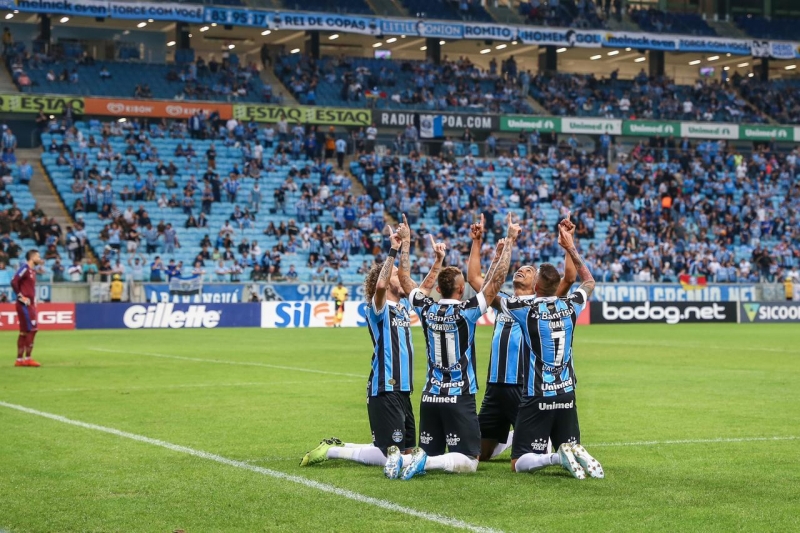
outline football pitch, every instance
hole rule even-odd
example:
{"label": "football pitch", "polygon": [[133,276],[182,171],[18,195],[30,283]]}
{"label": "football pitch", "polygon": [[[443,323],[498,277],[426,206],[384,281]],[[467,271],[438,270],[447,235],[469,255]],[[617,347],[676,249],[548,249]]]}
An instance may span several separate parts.
{"label": "football pitch", "polygon": [[[577,481],[559,467],[531,474],[511,474],[508,451],[467,476],[434,472],[407,482],[385,480],[380,469],[337,460],[301,469],[299,459],[325,437],[336,436],[347,442],[370,442],[364,393],[372,348],[366,329],[172,330],[41,332],[35,354],[43,368],[13,368],[16,333],[0,334],[6,356],[0,365],[0,531],[16,532],[333,531],[393,532],[474,531],[800,531],[800,354],[798,325],[646,325],[579,327],[575,341],[578,407],[584,446],[604,464],[606,479]],[[424,344],[417,328],[414,402],[416,410],[425,376]],[[491,328],[479,328],[477,343],[482,390],[485,379]]]}

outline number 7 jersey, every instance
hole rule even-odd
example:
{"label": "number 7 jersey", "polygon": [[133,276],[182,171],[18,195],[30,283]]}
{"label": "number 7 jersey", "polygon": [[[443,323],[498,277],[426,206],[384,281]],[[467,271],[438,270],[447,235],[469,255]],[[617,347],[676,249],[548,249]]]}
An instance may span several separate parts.
{"label": "number 7 jersey", "polygon": [[546,397],[574,391],[576,383],[572,360],[572,348],[574,329],[579,315],[585,307],[588,296],[581,288],[564,298],[552,297],[534,297],[510,298],[501,300],[502,310],[513,318],[520,326],[524,340],[530,349],[530,355],[526,374],[525,397]]}

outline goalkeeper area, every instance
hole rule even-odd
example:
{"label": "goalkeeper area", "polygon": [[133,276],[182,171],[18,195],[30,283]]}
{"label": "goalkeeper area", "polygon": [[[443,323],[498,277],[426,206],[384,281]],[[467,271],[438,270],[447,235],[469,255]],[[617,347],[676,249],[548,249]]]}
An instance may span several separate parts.
{"label": "goalkeeper area", "polygon": [[[353,443],[371,441],[364,395],[372,345],[365,329],[246,329],[47,332],[36,337],[41,369],[16,369],[10,356],[0,368],[0,532],[92,531],[101,532],[311,531],[418,532],[451,531],[798,531],[800,416],[800,351],[797,325],[685,325],[581,326],[574,341],[578,407],[584,446],[603,463],[606,479],[578,481],[556,467],[532,474],[511,474],[508,450],[469,476],[435,472],[408,482],[385,480],[381,469],[338,460],[303,469],[297,466],[303,454],[331,435]],[[417,412],[426,369],[422,330],[415,329],[414,407]],[[481,327],[476,340],[482,399],[492,329]],[[3,346],[13,346],[17,333],[2,333]]]}

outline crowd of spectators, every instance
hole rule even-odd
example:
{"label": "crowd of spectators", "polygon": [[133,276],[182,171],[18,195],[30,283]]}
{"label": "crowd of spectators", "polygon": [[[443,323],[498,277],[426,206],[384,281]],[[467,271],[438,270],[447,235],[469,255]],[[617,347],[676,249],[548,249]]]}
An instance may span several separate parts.
{"label": "crowd of spectators", "polygon": [[[373,230],[384,229],[383,210],[366,196],[357,197],[350,191],[351,182],[336,164],[337,140],[332,128],[328,132],[282,121],[274,125],[247,124],[233,119],[226,121],[205,119],[209,122],[202,131],[203,139],[214,141],[200,154],[194,148],[189,130],[166,123],[145,127],[141,121],[114,122],[103,125],[94,136],[72,126],[59,144],[54,138],[47,150],[56,156],[55,165],[68,168],[73,180],[71,190],[77,197],[71,208],[74,218],[97,217],[106,222],[93,249],[99,252],[101,272],[105,263],[125,270],[122,251],[133,260],[136,253],[161,254],[168,258],[183,245],[198,250],[190,266],[176,262],[176,275],[208,274],[208,278],[219,279],[223,271],[216,263],[224,261],[226,280],[241,280],[244,273],[251,281],[297,279],[297,269],[285,267],[287,260],[314,270],[307,280],[338,281],[352,254],[371,254],[375,249]],[[184,228],[210,228],[200,245],[179,239],[180,229],[163,219],[168,212],[185,214]],[[223,178],[217,172],[215,145],[236,147],[241,159]],[[263,250],[256,242],[233,242],[239,230],[256,228],[271,245]],[[291,166],[281,185],[267,191],[261,188],[259,178]],[[183,140],[171,154],[159,154],[153,140],[163,135]],[[230,214],[221,228],[209,227],[208,216],[213,212]],[[258,217],[263,211],[286,217],[280,224],[263,222]],[[108,141],[114,137],[126,138],[125,151],[117,153]],[[116,179],[132,176],[133,186],[115,186]],[[139,172],[141,162],[156,163],[155,171]],[[286,201],[287,195],[298,194],[292,204]],[[321,219],[332,220],[332,224],[321,225]],[[151,280],[162,275],[158,268]],[[247,182],[247,194],[239,193]],[[196,168],[204,168],[205,172],[197,175]]]}
{"label": "crowd of spectators", "polygon": [[[182,88],[176,95],[176,99],[207,100],[222,97],[230,101],[246,97],[254,91],[260,89],[265,102],[270,102],[273,96],[271,86],[254,85],[253,79],[259,77],[259,69],[254,61],[246,65],[241,65],[231,60],[230,54],[225,53],[219,62],[212,53],[207,63],[203,57],[199,57],[193,62],[183,65],[176,65],[167,72],[166,77],[167,81],[174,84],[182,84]],[[133,96],[147,98],[151,96],[139,94]]]}
{"label": "crowd of spectators", "polygon": [[[800,151],[784,155],[766,148],[747,157],[720,141],[693,143],[681,139],[673,152],[641,144],[615,172],[608,172],[603,157],[577,154],[566,145],[533,151],[529,158],[502,156],[495,160],[430,158],[361,154],[358,175],[386,200],[386,210],[395,217],[405,212],[414,231],[416,248],[422,259],[416,268],[423,274],[428,267],[425,236],[431,232],[449,244],[448,263],[462,265],[469,248],[469,225],[481,212],[486,218],[486,226],[498,237],[502,235],[503,219],[510,210],[520,218],[526,230],[512,259],[515,265],[561,260],[555,237],[555,224],[570,212],[583,246],[583,252],[596,278],[603,281],[677,282],[680,275],[705,275],[712,282],[781,282],[789,272],[795,275],[800,262]],[[508,168],[506,183],[479,179],[484,172]],[[482,260],[487,267],[493,251],[487,246]],[[554,209],[555,218],[546,214]]]}
{"label": "crowd of spectators", "polygon": [[[522,76],[512,55],[499,66],[494,58],[487,69],[481,69],[464,56],[452,61],[445,56],[440,66],[417,61],[372,60],[361,58],[335,57],[318,60],[305,56],[283,55],[276,60],[275,71],[297,99],[306,104],[328,103],[376,106],[378,100],[386,100],[380,105],[396,108],[410,106],[414,108],[445,111],[471,110],[498,113],[504,112],[531,113],[532,109],[526,101],[527,87],[524,78],[530,79],[530,72]],[[320,94],[335,98],[333,102],[320,102]]]}
{"label": "crowd of spectators", "polygon": [[768,82],[761,82],[749,78],[740,80],[738,85],[741,95],[753,105],[758,107],[781,124],[797,124],[800,119],[800,84],[795,80],[775,80]]}
{"label": "crowd of spectators", "polygon": [[609,78],[598,79],[594,74],[580,75],[571,74],[537,75],[530,80],[531,95],[550,111],[557,115],[570,116],[600,116],[610,118],[706,121],[745,123],[766,123],[764,115],[738,95],[732,84],[723,83],[718,80],[697,80],[693,86],[679,86],[670,78],[651,78],[643,70],[632,80],[618,80],[617,71],[612,72]]}

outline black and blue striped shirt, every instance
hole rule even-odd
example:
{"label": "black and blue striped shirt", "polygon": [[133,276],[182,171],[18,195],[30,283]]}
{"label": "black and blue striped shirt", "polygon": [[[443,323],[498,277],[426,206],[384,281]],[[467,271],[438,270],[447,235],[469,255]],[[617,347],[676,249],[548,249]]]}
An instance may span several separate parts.
{"label": "black and blue striped shirt", "polygon": [[[492,384],[517,385],[523,385],[525,365],[530,353],[527,344],[523,341],[521,327],[510,315],[499,310],[496,315],[492,341],[487,383]],[[505,300],[511,296],[501,292],[498,297]]]}
{"label": "black and blue striped shirt", "polygon": [[574,391],[576,383],[572,359],[572,348],[574,329],[579,315],[585,307],[588,299],[586,293],[580,288],[565,298],[551,297],[508,298],[501,301],[502,310],[513,318],[520,326],[523,338],[530,350],[524,395],[530,397],[553,396]]}
{"label": "black and blue striped shirt", "polygon": [[415,289],[409,297],[412,305],[419,316],[425,333],[428,364],[428,377],[424,392],[433,395],[454,396],[477,393],[478,387],[476,376],[476,359],[474,341],[476,323],[487,310],[485,296],[481,293],[467,301],[441,299],[438,303],[423,294],[419,289]]}
{"label": "black and blue striped shirt", "polygon": [[384,392],[413,392],[413,345],[411,336],[410,305],[408,300],[404,299],[398,303],[387,301],[381,310],[376,309],[374,301],[367,308],[366,317],[369,331],[374,347],[368,384],[368,396],[376,396]]}

